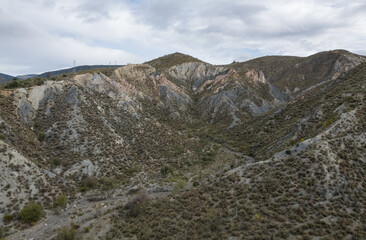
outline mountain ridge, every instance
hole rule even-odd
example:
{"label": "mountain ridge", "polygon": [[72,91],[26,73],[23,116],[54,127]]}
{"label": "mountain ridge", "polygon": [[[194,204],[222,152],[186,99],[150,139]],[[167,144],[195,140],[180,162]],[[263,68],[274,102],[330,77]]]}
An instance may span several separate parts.
{"label": "mountain ridge", "polygon": [[[214,237],[221,239],[240,237],[250,239],[321,237],[360,238],[366,236],[363,228],[365,207],[365,186],[359,183],[365,178],[366,110],[364,101],[366,94],[366,65],[365,57],[342,51],[336,52],[331,51],[304,58],[284,57],[267,57],[246,62],[215,66],[178,53],[170,55],[142,64],[130,64],[105,73],[95,70],[25,86],[0,90],[0,153],[1,161],[0,206],[0,221],[7,215],[17,216],[19,210],[32,200],[43,204],[47,213],[43,221],[30,228],[18,221],[3,222],[8,239],[19,239],[22,234],[39,239],[56,238],[61,222],[78,224],[77,234],[82,237],[161,239],[182,239],[188,234],[199,240]],[[65,195],[70,203],[60,215],[54,214],[53,201],[58,195]],[[99,199],[100,208],[87,207],[91,199]],[[132,195],[138,198],[140,210],[129,207],[134,204]],[[151,201],[145,200],[146,195],[155,196]],[[83,231],[88,226],[91,232]]]}

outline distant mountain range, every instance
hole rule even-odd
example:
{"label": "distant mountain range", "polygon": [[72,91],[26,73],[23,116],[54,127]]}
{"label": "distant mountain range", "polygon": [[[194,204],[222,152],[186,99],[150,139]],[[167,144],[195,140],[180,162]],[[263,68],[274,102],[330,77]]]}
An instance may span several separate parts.
{"label": "distant mountain range", "polygon": [[12,80],[13,78],[14,77],[6,74],[4,74],[0,73],[0,84],[5,83]]}
{"label": "distant mountain range", "polygon": [[[63,74],[72,73],[76,73],[81,72],[86,70],[102,68],[116,68],[124,66],[125,65],[83,65],[81,66],[73,67],[45,72],[40,74],[33,74],[19,75],[15,77],[17,78],[23,80],[30,78],[37,77],[42,77],[44,78],[57,76]],[[11,81],[14,77],[15,76],[12,76],[0,73],[0,84],[5,83]]]}

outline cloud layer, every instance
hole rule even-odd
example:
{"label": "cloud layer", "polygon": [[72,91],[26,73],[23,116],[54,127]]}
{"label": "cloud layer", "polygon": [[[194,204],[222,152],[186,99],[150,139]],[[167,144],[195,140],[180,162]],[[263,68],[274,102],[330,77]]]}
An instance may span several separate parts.
{"label": "cloud layer", "polygon": [[219,0],[189,0],[181,1],[159,0],[65,0],[61,1],[43,0],[0,0],[0,72],[14,75],[40,72],[70,66],[76,61],[77,65],[88,64],[97,64],[141,62],[166,54],[177,51],[189,54],[211,63],[219,64],[228,63],[234,60],[243,60],[264,55],[294,55],[305,56],[320,51],[343,48],[361,54],[366,54],[366,3],[362,0],[301,0],[297,1],[277,0],[233,0],[229,1]]}

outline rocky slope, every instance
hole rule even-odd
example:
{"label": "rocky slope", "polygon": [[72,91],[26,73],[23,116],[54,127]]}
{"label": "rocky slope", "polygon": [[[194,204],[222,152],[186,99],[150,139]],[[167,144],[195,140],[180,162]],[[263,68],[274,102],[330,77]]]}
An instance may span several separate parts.
{"label": "rocky slope", "polygon": [[[188,234],[198,239],[214,237],[219,238],[243,238],[266,239],[273,235],[281,238],[312,237],[355,238],[365,236],[362,217],[364,213],[365,151],[365,58],[342,50],[317,53],[307,58],[287,57],[265,57],[246,62],[220,66],[210,65],[192,57],[177,53],[137,65],[131,64],[112,71],[77,74],[50,81],[25,87],[0,90],[0,169],[1,175],[0,220],[9,215],[16,219],[19,210],[30,201],[40,202],[47,210],[46,222],[54,222],[52,208],[55,197],[62,194],[68,196],[70,202],[84,201],[94,196],[119,193],[123,196],[138,189],[174,190],[171,197],[154,200],[147,204],[146,211],[135,217],[125,216],[126,210],[111,208],[102,219],[113,219],[108,223],[109,229],[98,234],[103,238],[183,238]],[[18,232],[28,226],[14,220],[4,221],[6,234]],[[89,227],[90,221],[81,213],[78,224],[98,232],[98,227],[107,224],[104,220]],[[31,235],[40,240],[56,236],[56,226],[38,234]],[[161,224],[171,226],[162,231]],[[11,235],[9,239],[16,239],[18,235]]]}
{"label": "rocky slope", "polygon": [[[121,207],[112,218],[115,224],[109,235],[112,239],[135,237],[142,239],[183,239],[188,235],[193,239],[362,239],[366,237],[365,226],[366,133],[366,106],[364,101],[366,94],[366,65],[362,64],[341,78],[330,81],[297,99],[282,109],[257,118],[258,124],[256,132],[249,136],[249,141],[256,141],[268,136],[270,142],[256,149],[255,158],[247,157],[224,166],[202,180],[193,188],[189,188],[162,200],[152,201],[144,205],[144,212],[136,217],[129,217],[125,208]],[[287,127],[278,126],[272,128],[267,132],[263,132],[274,122],[283,121],[283,125],[288,126],[293,134],[309,134],[295,137],[286,133]],[[285,142],[281,150],[271,151],[266,148],[270,145]],[[241,135],[243,151],[250,147],[245,145],[246,135]],[[302,105],[308,106],[311,101],[312,107],[298,108]],[[227,138],[233,140],[232,136],[234,129]],[[241,131],[238,125],[236,132]],[[272,156],[267,158],[267,152]]]}

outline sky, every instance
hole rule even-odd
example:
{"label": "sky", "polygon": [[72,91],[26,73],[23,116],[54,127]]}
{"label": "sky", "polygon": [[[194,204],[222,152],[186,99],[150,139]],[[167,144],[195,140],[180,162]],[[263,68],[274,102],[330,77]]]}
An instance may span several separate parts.
{"label": "sky", "polygon": [[213,64],[226,64],[235,61],[245,61],[256,57],[270,55],[285,55],[308,56],[317,52],[338,49],[345,49],[355,53],[366,55],[366,0],[255,0],[186,0],[182,1],[168,0],[6,0],[0,0],[0,72],[12,75],[46,72],[50,70],[73,66],[75,59],[76,65],[141,63],[174,52],[185,53]]}

